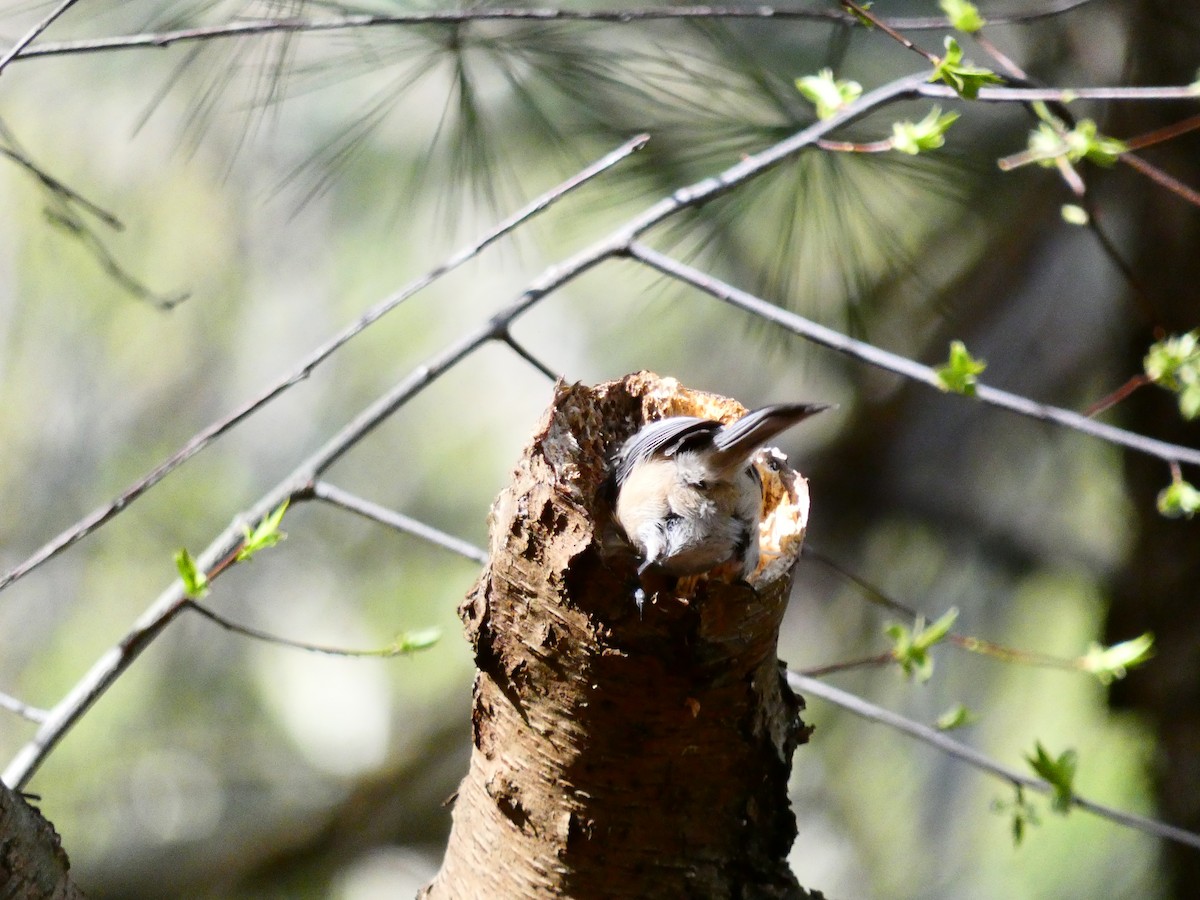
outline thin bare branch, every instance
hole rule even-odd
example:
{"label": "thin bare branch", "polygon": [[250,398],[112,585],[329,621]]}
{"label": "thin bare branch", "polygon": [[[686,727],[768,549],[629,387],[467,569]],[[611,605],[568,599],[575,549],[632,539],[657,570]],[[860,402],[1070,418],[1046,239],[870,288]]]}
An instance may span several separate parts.
{"label": "thin bare branch", "polygon": [[535,356],[522,344],[513,337],[510,331],[506,331],[499,337],[516,355],[528,363],[552,382],[556,381],[561,377],[561,373],[557,373]]}
{"label": "thin bare branch", "polygon": [[[380,27],[400,27],[439,24],[451,25],[475,21],[594,22],[621,25],[660,20],[760,19],[821,22],[833,25],[851,26],[861,24],[854,16],[835,10],[781,8],[765,5],[722,7],[681,5],[623,9],[593,10],[542,8],[477,8],[396,15],[359,14],[319,19],[295,18],[244,20],[223,24],[158,32],[48,43],[24,49],[17,60],[132,49],[162,48],[175,44],[248,36],[293,33],[325,32]],[[992,24],[1023,24],[1069,12],[1094,0],[1061,0],[1030,11],[988,15]],[[907,30],[940,30],[948,27],[944,16],[887,19],[889,27]]]}
{"label": "thin bare branch", "polygon": [[[628,251],[630,256],[671,277],[691,285],[716,298],[780,326],[812,342],[840,352],[850,357],[941,391],[941,384],[933,368],[855,339],[779,307],[639,243],[632,243]],[[1162,441],[1092,420],[1076,412],[1040,403],[1031,399],[983,384],[977,384],[974,400],[1044,422],[1051,422],[1108,442],[1167,461],[1200,465],[1200,450]]]}
{"label": "thin bare branch", "polygon": [[1137,390],[1153,383],[1147,375],[1141,373],[1133,376],[1124,384],[1111,393],[1088,406],[1084,413],[1087,417],[1092,417],[1122,402]]}
{"label": "thin bare branch", "polygon": [[41,547],[27,559],[0,577],[0,591],[103,525],[179,466],[208,446],[211,442],[289,389],[305,379],[337,350],[376,321],[418,292],[477,255],[493,243],[583,184],[612,167],[646,145],[649,136],[638,135],[583,170],[534,200],[430,271],[372,307],[357,320],[310,353],[292,370],[231,413],[214,422],[196,434],[178,451],[128,487],[113,501],[97,509]]}
{"label": "thin bare branch", "polygon": [[846,671],[864,668],[877,668],[887,666],[896,662],[895,656],[890,651],[879,654],[817,666],[809,667],[798,670],[798,674],[813,678],[819,678]]}
{"label": "thin bare branch", "polygon": [[[946,635],[946,641],[962,649],[998,660],[1033,666],[1072,671],[1087,671],[1084,658],[1067,659],[1046,654],[1018,649],[950,630]],[[806,545],[802,549],[802,557],[820,564],[857,587],[870,602],[913,620],[924,617],[923,613],[889,595],[878,586],[855,573],[827,555]],[[834,663],[815,669],[805,669],[802,673],[814,677],[867,664],[860,660],[849,663]],[[868,660],[882,659],[892,662],[895,657],[890,652],[878,657],[869,657]]]}
{"label": "thin bare branch", "polygon": [[1178,180],[1160,168],[1133,153],[1125,153],[1118,157],[1119,161],[1129,166],[1161,187],[1169,191],[1194,206],[1200,207],[1200,191]]}
{"label": "thin bare branch", "polygon": [[[1025,103],[1035,101],[1066,103],[1079,100],[1142,101],[1164,101],[1197,100],[1200,96],[1192,85],[1144,86],[1068,87],[1057,88],[1002,86],[993,86],[980,87],[976,100],[987,102]],[[922,96],[948,100],[962,100],[952,87],[943,84],[925,83],[918,91]]]}
{"label": "thin bare branch", "polygon": [[359,658],[373,657],[378,658],[389,658],[410,654],[416,648],[406,644],[403,635],[389,647],[379,649],[365,650],[339,648],[305,642],[286,638],[258,629],[237,623],[193,600],[189,600],[186,604],[187,608],[232,633],[270,644],[332,656]]}
{"label": "thin bare branch", "polygon": [[[1048,794],[1054,791],[1049,783],[1002,765],[976,750],[934,729],[872,704],[852,694],[812,678],[789,671],[787,677],[789,687],[803,695],[818,697],[870,721],[882,724],[915,738],[1005,782]],[[1200,835],[1171,825],[1091,801],[1077,795],[1071,795],[1072,805],[1121,825],[1192,847],[1200,848]]]}
{"label": "thin bare branch", "polygon": [[29,705],[20,700],[0,691],[0,709],[6,710],[33,722],[39,723],[44,721],[48,715],[46,711]]}
{"label": "thin bare branch", "polygon": [[323,481],[318,481],[312,487],[312,496],[375,522],[422,539],[481,564],[487,564],[488,552],[464,540],[418,520],[365,499]]}
{"label": "thin bare branch", "polygon": [[[63,201],[76,205],[98,219],[105,225],[117,231],[123,230],[124,225],[116,216],[78,193],[64,183],[41,168],[18,148],[0,146],[0,154],[27,171],[31,175],[49,191],[61,197]],[[0,124],[0,136],[11,141],[11,137],[4,127]]]}
{"label": "thin bare branch", "polygon": [[76,0],[62,0],[59,5],[52,10],[19,39],[15,43],[11,48],[0,57],[0,74],[17,57],[28,48],[31,43],[72,6],[78,1]]}
{"label": "thin bare branch", "polygon": [[900,30],[909,30],[902,24],[892,24],[876,16],[867,9],[871,4],[861,5],[850,0],[839,0],[842,7],[850,11],[853,17],[874,26],[889,37],[909,50],[921,56],[934,65],[938,64],[939,58],[936,54],[932,53],[917,45],[903,34]]}

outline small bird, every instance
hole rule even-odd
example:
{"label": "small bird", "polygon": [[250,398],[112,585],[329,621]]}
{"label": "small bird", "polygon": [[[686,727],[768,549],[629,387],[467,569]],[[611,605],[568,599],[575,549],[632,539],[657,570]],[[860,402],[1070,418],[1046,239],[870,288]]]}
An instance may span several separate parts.
{"label": "small bird", "polygon": [[[756,569],[759,557],[758,530],[762,512],[762,484],[750,457],[772,437],[830,406],[826,404],[780,404],[754,410],[729,425],[690,416],[671,417],[646,424],[623,444],[615,456],[615,519],[642,560],[638,568],[639,578],[652,566],[672,576],[697,575],[731,562],[743,579]],[[640,612],[646,595],[640,586],[634,596]]]}

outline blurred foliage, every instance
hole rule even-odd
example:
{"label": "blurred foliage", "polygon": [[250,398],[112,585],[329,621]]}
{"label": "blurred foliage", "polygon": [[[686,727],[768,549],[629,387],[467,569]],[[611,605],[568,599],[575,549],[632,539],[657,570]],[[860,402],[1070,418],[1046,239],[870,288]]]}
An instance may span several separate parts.
{"label": "blurred foliage", "polygon": [[[877,34],[814,21],[731,21],[627,24],[505,21],[262,35],[13,63],[0,79],[1,143],[121,222],[119,231],[8,157],[0,162],[0,484],[12,515],[0,517],[0,565],[5,569],[131,482],[376,301],[439,262],[451,247],[634,133],[650,132],[650,148],[371,328],[298,386],[198,456],[100,532],[6,591],[0,602],[0,688],[34,704],[52,704],[171,581],[178,547],[200,547],[366,404],[521,291],[533,276],[658,199],[810,124],[817,115],[795,80],[828,68],[833,84],[873,86],[926,64]],[[445,638],[414,658],[331,659],[250,641],[193,616],[174,623],[67,738],[34,781],[90,896],[363,897],[409,893],[436,867],[450,814],[442,805],[465,767],[471,663],[454,610],[478,573],[475,565],[332,508],[305,502],[287,511],[288,540],[216,580],[205,602],[230,619],[298,641],[373,649],[400,633],[438,627]],[[514,325],[515,337],[566,379],[596,381],[646,367],[751,403],[808,398],[841,402],[842,418],[817,424],[788,448],[813,480],[812,542],[929,616],[955,606],[960,630],[1044,653],[1074,656],[1100,635],[1112,574],[1136,569],[1134,512],[1155,499],[1127,492],[1117,450],[849,365],[625,263],[608,263],[549,298]],[[918,155],[808,152],[655,232],[651,242],[769,299],[932,364],[953,339],[989,361],[988,379],[1047,401],[1081,406],[1130,375],[1117,354],[1125,340],[1148,338],[1143,307],[1093,236],[1059,219],[1069,193],[1051,168],[999,173],[995,158],[1022,148],[1037,120],[1018,109],[957,105],[961,118]],[[1048,817],[1014,850],[1011,819],[988,814],[997,787],[932,751],[814,704],[815,739],[796,754],[795,797],[801,832],[792,857],[801,882],[836,896],[1164,897],[1155,841],[1086,816]],[[403,408],[329,472],[337,485],[486,546],[486,511],[551,393],[545,378],[498,344],[471,356]],[[1110,713],[1095,678],[997,664],[939,646],[935,677],[919,685],[887,671],[845,675],[848,686],[924,722],[960,702],[979,715],[966,738],[1013,766],[1035,742],[1079,750],[1079,794],[1149,813],[1155,737],[1131,715]],[[1099,1],[1062,16],[984,31],[1038,78],[1055,85],[1120,83],[1134,29],[1155,27]],[[78,4],[41,41],[192,27],[243,19],[428,10],[389,2],[109,2]],[[799,666],[877,651],[882,617],[849,586],[803,569],[780,653]],[[1095,182],[1117,251],[1132,252],[1150,183],[1111,172]],[[1110,149],[1104,106],[1080,107],[1092,117],[1053,135],[1075,161]],[[845,139],[889,140],[898,121],[922,123],[930,105],[911,103],[865,118]],[[0,12],[2,33],[17,35],[53,5],[34,2]],[[1,712],[0,754],[9,759],[34,728]],[[935,3],[876,3],[876,15],[937,15]],[[913,32],[923,47],[941,50],[943,32]],[[957,371],[968,388],[976,360],[963,350]],[[62,204],[91,230],[63,229]],[[960,58],[947,77],[980,80]],[[1013,4],[979,4],[984,20]],[[151,301],[189,295],[167,312]]]}

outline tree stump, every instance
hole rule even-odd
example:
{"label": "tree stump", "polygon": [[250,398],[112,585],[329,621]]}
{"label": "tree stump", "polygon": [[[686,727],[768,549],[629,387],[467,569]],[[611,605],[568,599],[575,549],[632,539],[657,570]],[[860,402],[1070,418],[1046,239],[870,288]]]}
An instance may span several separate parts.
{"label": "tree stump", "polygon": [[633,600],[637,559],[617,538],[605,489],[612,452],[647,420],[686,413],[730,422],[746,412],[738,403],[643,372],[594,387],[562,384],[490,515],[490,562],[459,609],[478,664],[472,716],[474,746],[470,766],[456,796],[452,830],[441,870],[421,894],[427,898],[733,898],[806,897],[785,861],[797,830],[786,792],[793,750],[809,736],[798,715],[804,704],[786,687],[776,641],[807,519],[807,486],[777,452],[764,451],[756,461],[766,487],[761,564],[750,585],[697,576],[652,592],[641,617]]}

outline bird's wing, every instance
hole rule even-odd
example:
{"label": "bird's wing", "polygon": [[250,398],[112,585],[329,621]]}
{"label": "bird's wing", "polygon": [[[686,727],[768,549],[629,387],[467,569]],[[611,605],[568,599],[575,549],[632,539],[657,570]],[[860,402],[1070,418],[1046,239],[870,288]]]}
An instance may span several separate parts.
{"label": "bird's wing", "polygon": [[623,444],[617,456],[616,483],[620,487],[637,464],[657,454],[670,455],[686,440],[697,435],[716,433],[721,427],[720,422],[685,416],[675,416],[647,424]]}
{"label": "bird's wing", "polygon": [[720,468],[740,466],[759,447],[781,432],[814,414],[828,408],[828,404],[782,404],[759,408],[748,413],[740,419],[722,428],[715,436],[714,443],[717,452],[714,456],[714,464]]}

